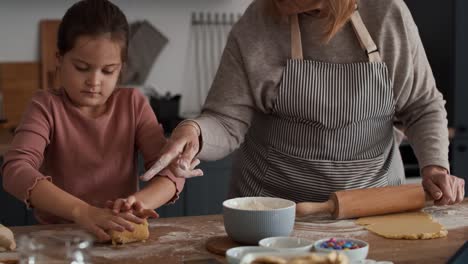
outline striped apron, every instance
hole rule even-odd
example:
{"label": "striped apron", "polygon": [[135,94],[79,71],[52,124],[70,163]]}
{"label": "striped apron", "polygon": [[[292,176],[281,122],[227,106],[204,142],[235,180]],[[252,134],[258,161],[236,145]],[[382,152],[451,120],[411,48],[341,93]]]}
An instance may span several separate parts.
{"label": "striped apron", "polygon": [[292,59],[288,60],[271,114],[257,113],[234,162],[234,174],[232,178],[230,197],[245,196],[268,196],[286,198],[297,202],[306,201],[326,201],[332,192],[340,190],[398,185],[403,181],[404,173],[398,146],[395,140],[393,123],[395,108],[392,84],[386,65],[381,59],[377,48],[361,19],[357,10],[350,19],[362,47],[368,55],[369,62],[338,64],[307,60],[303,59],[301,39],[298,16],[294,15],[290,17]]}

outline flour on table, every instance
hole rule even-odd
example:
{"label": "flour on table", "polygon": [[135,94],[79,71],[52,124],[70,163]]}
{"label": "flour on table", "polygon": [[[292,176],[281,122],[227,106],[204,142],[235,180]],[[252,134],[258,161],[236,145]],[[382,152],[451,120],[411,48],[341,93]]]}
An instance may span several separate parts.
{"label": "flour on table", "polygon": [[222,222],[216,221],[206,221],[200,226],[194,226],[168,223],[162,223],[158,221],[149,221],[150,233],[157,229],[165,229],[171,232],[163,233],[159,236],[150,237],[146,242],[131,244],[120,246],[112,247],[101,245],[97,245],[91,249],[91,254],[95,257],[107,259],[124,260],[129,259],[138,260],[147,259],[153,256],[163,255],[181,257],[199,254],[204,251],[204,241],[210,237],[217,236],[224,234],[224,230]]}
{"label": "flour on table", "polygon": [[[329,214],[319,214],[296,219],[294,235],[301,237],[316,239],[326,237],[357,237],[365,235],[369,232],[364,228],[354,223],[354,220],[333,220]],[[448,230],[468,226],[468,207],[458,204],[459,205],[443,206],[430,206],[423,209],[422,211],[429,214],[438,222]]]}
{"label": "flour on table", "polygon": [[359,262],[359,264],[393,264],[393,262],[389,261],[377,261],[369,259],[364,260],[363,262]]}
{"label": "flour on table", "polygon": [[355,224],[353,220],[333,220],[329,214],[319,214],[317,215],[313,215],[297,219],[294,233],[296,236],[309,238],[316,239],[327,237],[342,237],[347,238],[365,235],[369,232],[362,227]]}
{"label": "flour on table", "polygon": [[445,206],[432,206],[424,208],[423,211],[431,215],[437,221],[441,224],[447,229],[454,229],[468,226],[468,207],[460,204],[455,205]]}
{"label": "flour on table", "polygon": [[108,259],[131,258],[135,259],[144,258],[150,256],[159,252],[169,251],[174,246],[169,244],[168,245],[162,244],[151,244],[139,243],[138,245],[130,247],[126,246],[120,246],[112,247],[108,246],[100,247],[94,247],[91,251],[92,255],[96,257],[100,257]]}

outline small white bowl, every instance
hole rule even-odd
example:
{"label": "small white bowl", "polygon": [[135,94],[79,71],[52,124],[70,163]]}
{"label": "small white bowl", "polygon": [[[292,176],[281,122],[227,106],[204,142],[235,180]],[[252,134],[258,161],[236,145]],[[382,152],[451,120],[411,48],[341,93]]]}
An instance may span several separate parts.
{"label": "small white bowl", "polygon": [[313,242],[307,239],[296,237],[269,237],[259,241],[259,246],[274,249],[279,251],[298,252],[310,252],[314,244]]}
{"label": "small white bowl", "polygon": [[226,251],[226,257],[229,264],[239,264],[244,256],[251,253],[262,253],[275,252],[275,250],[263,247],[257,246],[242,246],[238,247],[235,247],[230,249]]}
{"label": "small white bowl", "polygon": [[362,240],[355,239],[349,238],[334,238],[339,241],[341,240],[350,241],[355,243],[362,247],[355,249],[344,250],[342,249],[336,249],[322,248],[321,245],[324,242],[328,241],[331,238],[326,238],[328,239],[323,239],[316,241],[314,245],[315,251],[320,252],[326,252],[328,253],[332,251],[336,251],[340,253],[344,254],[348,257],[350,262],[354,262],[363,261],[365,260],[368,254],[369,248],[369,244],[366,242]]}

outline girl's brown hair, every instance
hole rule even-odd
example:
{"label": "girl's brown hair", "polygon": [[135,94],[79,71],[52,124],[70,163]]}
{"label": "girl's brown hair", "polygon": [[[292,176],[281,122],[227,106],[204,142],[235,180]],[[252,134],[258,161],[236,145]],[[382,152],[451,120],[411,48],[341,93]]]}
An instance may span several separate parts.
{"label": "girl's brown hair", "polygon": [[107,0],[83,0],[76,3],[68,9],[63,17],[58,30],[57,43],[58,53],[62,56],[73,48],[78,37],[83,36],[99,36],[103,34],[110,34],[111,38],[121,43],[121,58],[124,63],[127,58],[127,53],[129,38],[129,26],[126,17],[118,7]]}
{"label": "girl's brown hair", "polygon": [[[326,21],[323,31],[324,36],[323,39],[324,42],[328,42],[347,22],[353,13],[356,7],[357,0],[323,0],[323,8],[320,12],[319,16]],[[276,0],[268,0],[267,11],[271,16],[278,17],[284,16],[281,11],[275,3]],[[305,1],[309,0],[302,0]]]}

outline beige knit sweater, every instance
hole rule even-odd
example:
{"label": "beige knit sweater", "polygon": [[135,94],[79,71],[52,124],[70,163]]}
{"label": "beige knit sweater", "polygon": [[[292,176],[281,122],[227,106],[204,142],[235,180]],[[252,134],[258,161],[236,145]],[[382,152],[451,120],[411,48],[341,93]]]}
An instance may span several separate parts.
{"label": "beige knit sweater", "polygon": [[[291,57],[290,28],[289,23],[278,23],[265,12],[265,3],[272,0],[255,0],[237,24],[232,29],[217,73],[200,117],[194,119],[201,126],[203,142],[200,158],[210,160],[222,158],[237,148],[243,141],[255,112],[267,114],[271,111],[273,102],[277,95],[279,85],[286,62]],[[402,122],[406,129],[406,133],[418,159],[421,168],[428,165],[438,165],[448,169],[448,137],[446,111],[444,107],[445,102],[437,87],[415,24],[407,7],[402,0],[359,0],[359,11],[367,28],[379,49],[383,60],[387,65],[394,88],[394,98],[396,105],[396,119]],[[367,61],[367,57],[361,47],[350,23],[346,24],[328,44],[321,43],[323,23],[319,18],[302,13],[299,17],[305,59],[336,63],[346,63]]]}

